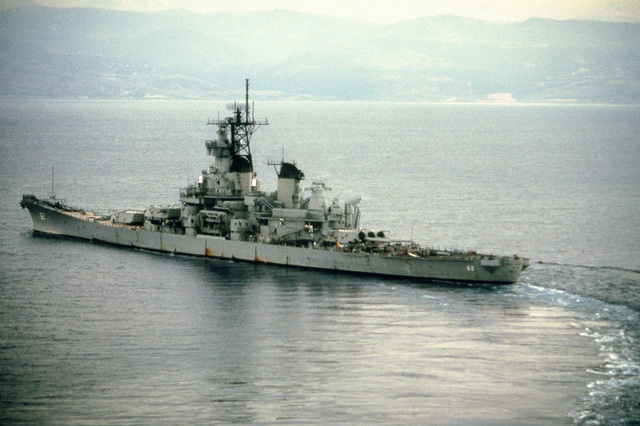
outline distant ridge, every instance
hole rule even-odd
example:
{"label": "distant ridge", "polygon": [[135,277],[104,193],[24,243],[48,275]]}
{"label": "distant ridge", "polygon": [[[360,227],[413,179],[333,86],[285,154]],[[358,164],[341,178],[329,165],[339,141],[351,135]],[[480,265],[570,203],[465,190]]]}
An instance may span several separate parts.
{"label": "distant ridge", "polygon": [[150,13],[81,8],[73,9],[31,7],[0,10],[0,97],[4,98],[181,99],[209,99],[228,98],[245,76],[253,78],[256,99],[362,100],[437,102],[556,102],[640,104],[640,24],[593,21],[559,21],[537,18],[517,23],[501,24],[450,16],[420,18],[387,25],[280,10],[264,12],[197,14],[181,10]]}

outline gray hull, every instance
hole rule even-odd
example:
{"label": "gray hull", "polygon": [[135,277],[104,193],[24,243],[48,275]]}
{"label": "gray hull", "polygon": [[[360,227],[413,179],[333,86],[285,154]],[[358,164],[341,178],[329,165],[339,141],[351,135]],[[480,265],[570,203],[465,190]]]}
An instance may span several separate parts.
{"label": "gray hull", "polygon": [[226,259],[308,268],[433,280],[462,281],[496,283],[516,283],[521,271],[528,266],[528,260],[519,257],[491,256],[472,253],[447,252],[425,257],[417,257],[345,252],[338,249],[304,248],[292,246],[228,240],[224,238],[204,235],[193,236],[146,230],[142,227],[137,227],[115,224],[81,211],[68,211],[34,198],[23,200],[22,206],[29,210],[34,224],[34,230],[40,233],[73,237],[128,247],[178,254]]}

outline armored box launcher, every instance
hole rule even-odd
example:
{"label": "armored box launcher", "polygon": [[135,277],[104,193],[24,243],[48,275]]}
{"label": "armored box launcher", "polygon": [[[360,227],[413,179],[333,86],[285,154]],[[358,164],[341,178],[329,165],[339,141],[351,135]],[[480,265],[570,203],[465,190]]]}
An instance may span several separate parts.
{"label": "armored box launcher", "polygon": [[53,235],[60,235],[155,251],[318,269],[434,280],[498,283],[515,283],[522,271],[529,266],[529,260],[516,256],[496,256],[470,252],[436,250],[420,246],[411,241],[403,241],[391,238],[382,231],[360,228],[359,198],[340,205],[336,200],[328,204],[325,193],[328,189],[323,182],[314,182],[309,186],[310,195],[304,198],[302,184],[306,176],[294,163],[281,161],[273,164],[277,172],[277,192],[261,192],[254,170],[250,147],[251,137],[258,126],[268,125],[267,121],[256,121],[249,109],[249,84],[246,80],[246,101],[244,105],[231,104],[232,116],[225,119],[207,122],[217,127],[216,138],[205,142],[207,153],[215,158],[214,164],[202,172],[196,183],[180,191],[180,205],[150,207],[144,211],[127,210],[105,215],[70,206],[55,197],[40,199],[32,195],[24,195],[20,205],[31,213],[35,232]]}

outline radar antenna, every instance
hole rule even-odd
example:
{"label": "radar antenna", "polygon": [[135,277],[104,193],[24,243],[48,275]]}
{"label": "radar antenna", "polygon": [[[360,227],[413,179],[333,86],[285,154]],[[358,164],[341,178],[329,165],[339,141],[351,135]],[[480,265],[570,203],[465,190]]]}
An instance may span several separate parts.
{"label": "radar antenna", "polygon": [[255,121],[255,115],[252,117],[249,105],[249,79],[245,79],[246,83],[245,105],[240,105],[235,102],[227,105],[227,109],[233,110],[233,116],[222,120],[209,120],[207,124],[219,126],[223,128],[228,126],[230,129],[230,149],[234,164],[239,160],[247,165],[253,173],[253,165],[250,147],[250,140],[257,127],[269,124],[267,119],[260,121]]}

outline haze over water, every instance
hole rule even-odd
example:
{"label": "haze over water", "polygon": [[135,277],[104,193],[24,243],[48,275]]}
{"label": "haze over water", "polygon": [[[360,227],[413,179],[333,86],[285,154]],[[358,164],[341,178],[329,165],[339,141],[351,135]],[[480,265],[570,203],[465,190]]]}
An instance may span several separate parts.
{"label": "haze over water", "polygon": [[162,255],[64,239],[33,237],[29,215],[17,206],[23,193],[49,195],[54,165],[56,195],[75,205],[98,210],[136,208],[175,202],[182,188],[213,160],[205,155],[204,140],[213,137],[214,128],[205,126],[207,118],[223,114],[226,102],[12,101],[0,105],[0,174],[2,178],[0,251],[0,419],[4,422],[83,424],[253,422],[325,423],[345,422],[408,423],[626,424],[640,419],[640,348],[639,339],[640,283],[640,151],[638,107],[489,105],[436,105],[377,103],[257,103],[256,118],[267,116],[271,125],[257,131],[251,148],[263,189],[275,188],[275,173],[266,163],[269,157],[296,160],[310,182],[322,179],[343,202],[362,195],[363,225],[434,246],[529,256],[534,263],[517,284],[508,286],[450,286]]}

